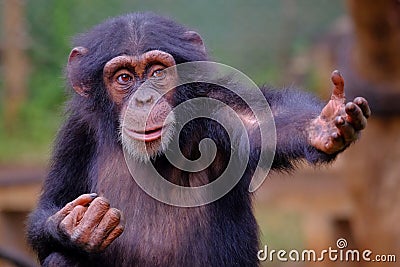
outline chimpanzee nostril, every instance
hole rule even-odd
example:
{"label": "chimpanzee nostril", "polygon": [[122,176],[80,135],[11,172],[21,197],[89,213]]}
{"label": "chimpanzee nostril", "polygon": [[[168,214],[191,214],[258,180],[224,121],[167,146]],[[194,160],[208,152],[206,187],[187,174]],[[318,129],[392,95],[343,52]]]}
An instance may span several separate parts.
{"label": "chimpanzee nostril", "polygon": [[153,94],[148,92],[140,91],[142,92],[137,92],[134,97],[135,97],[135,101],[138,106],[142,106],[144,105],[151,104],[153,103],[155,98]]}
{"label": "chimpanzee nostril", "polygon": [[153,103],[154,98],[153,95],[150,95],[147,100],[146,103],[150,103],[149,104]]}

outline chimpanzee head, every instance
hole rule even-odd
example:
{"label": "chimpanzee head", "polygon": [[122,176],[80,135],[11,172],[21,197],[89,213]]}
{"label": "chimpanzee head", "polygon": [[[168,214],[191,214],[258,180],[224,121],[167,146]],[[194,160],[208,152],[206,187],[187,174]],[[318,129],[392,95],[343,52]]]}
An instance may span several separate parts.
{"label": "chimpanzee head", "polygon": [[[93,126],[98,121],[103,121],[103,127],[94,126],[95,129],[111,130],[118,135],[124,149],[133,157],[139,160],[146,161],[164,151],[173,132],[175,118],[172,109],[176,102],[175,91],[170,89],[172,85],[177,72],[165,70],[180,63],[195,61],[206,60],[207,56],[201,37],[195,32],[169,19],[150,13],[136,13],[122,16],[108,20],[75,39],[75,46],[69,56],[67,74],[70,84],[77,94],[72,101],[75,110],[79,108],[90,114],[85,116]],[[95,116],[103,118],[97,120]]]}

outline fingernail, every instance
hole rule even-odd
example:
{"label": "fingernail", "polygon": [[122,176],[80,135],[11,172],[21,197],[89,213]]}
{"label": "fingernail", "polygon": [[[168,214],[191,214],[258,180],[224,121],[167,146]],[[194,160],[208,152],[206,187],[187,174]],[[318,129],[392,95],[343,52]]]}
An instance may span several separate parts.
{"label": "fingernail", "polygon": [[350,111],[354,111],[356,107],[354,104],[350,103],[347,104],[347,109]]}
{"label": "fingernail", "polygon": [[343,117],[339,116],[336,118],[337,124],[341,125],[345,123],[345,119]]}
{"label": "fingernail", "polygon": [[329,149],[330,148],[330,144],[328,143],[326,143],[325,146],[326,149]]}
{"label": "fingernail", "polygon": [[95,198],[98,196],[97,193],[92,193],[91,192],[90,197],[94,199]]}

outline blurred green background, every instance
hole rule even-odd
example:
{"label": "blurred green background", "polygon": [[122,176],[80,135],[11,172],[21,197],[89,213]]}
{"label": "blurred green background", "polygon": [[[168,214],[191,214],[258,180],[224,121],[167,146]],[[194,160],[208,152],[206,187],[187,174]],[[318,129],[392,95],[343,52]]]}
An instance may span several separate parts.
{"label": "blurred green background", "polygon": [[[20,77],[28,82],[25,101],[11,132],[6,129],[0,118],[0,163],[18,162],[37,163],[46,162],[50,151],[49,146],[62,119],[63,102],[66,98],[63,71],[71,46],[72,37],[109,17],[134,11],[153,11],[176,19],[177,21],[192,27],[201,34],[214,60],[234,67],[244,72],[258,84],[267,82],[274,85],[291,84],[290,77],[283,77],[282,68],[286,67],[291,57],[308,49],[311,43],[327,30],[332,21],[343,13],[343,2],[323,0],[276,1],[272,0],[262,1],[252,0],[248,1],[230,0],[203,1],[199,0],[190,1],[178,0],[157,1],[151,0],[146,1],[66,0],[32,0],[25,3],[26,42],[23,47],[27,50],[30,69],[28,77]],[[0,113],[4,104],[3,84],[0,77]],[[2,33],[1,41],[8,38]],[[312,88],[312,84],[304,84],[307,88]]]}

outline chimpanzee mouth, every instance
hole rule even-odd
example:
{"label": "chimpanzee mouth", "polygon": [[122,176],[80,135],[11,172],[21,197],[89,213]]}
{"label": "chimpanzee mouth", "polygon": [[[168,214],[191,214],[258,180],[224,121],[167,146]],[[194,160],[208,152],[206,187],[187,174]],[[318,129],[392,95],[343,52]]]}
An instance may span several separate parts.
{"label": "chimpanzee mouth", "polygon": [[126,128],[124,129],[126,134],[130,137],[134,139],[139,141],[150,142],[154,141],[160,138],[161,138],[163,127],[161,126],[158,126],[150,128],[143,130],[134,130]]}

